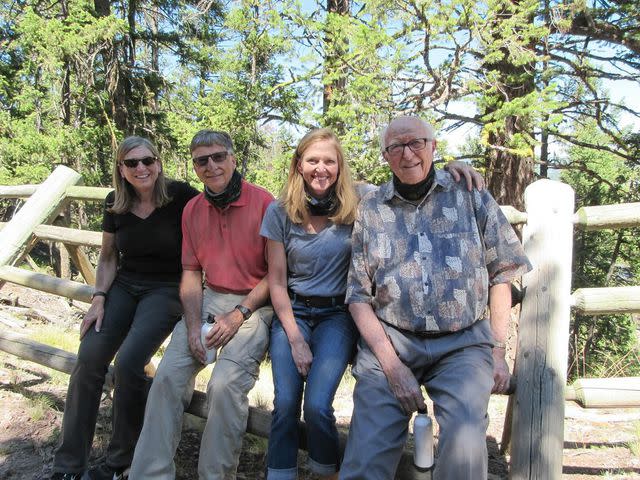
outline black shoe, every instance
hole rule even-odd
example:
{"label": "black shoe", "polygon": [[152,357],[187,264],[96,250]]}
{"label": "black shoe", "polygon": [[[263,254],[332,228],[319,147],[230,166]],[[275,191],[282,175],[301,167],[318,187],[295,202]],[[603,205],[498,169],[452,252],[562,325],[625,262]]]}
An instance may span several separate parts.
{"label": "black shoe", "polygon": [[56,472],[55,471],[49,479],[50,480],[81,480],[82,474],[83,473],[68,473]]}
{"label": "black shoe", "polygon": [[128,479],[129,473],[129,467],[119,468],[114,468],[109,466],[104,463],[98,465],[89,469],[86,474],[83,478],[83,480],[124,480]]}

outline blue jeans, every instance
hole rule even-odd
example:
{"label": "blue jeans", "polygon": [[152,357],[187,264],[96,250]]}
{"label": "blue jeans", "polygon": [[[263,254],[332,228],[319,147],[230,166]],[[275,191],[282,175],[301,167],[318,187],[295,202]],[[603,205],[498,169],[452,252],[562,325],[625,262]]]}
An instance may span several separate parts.
{"label": "blue jeans", "polygon": [[[322,308],[308,307],[294,302],[292,305],[297,324],[313,355],[313,359],[304,390],[304,418],[307,428],[307,446],[309,454],[309,467],[315,474],[328,475],[337,471],[340,463],[339,441],[332,404],[336,392],[347,365],[352,357],[358,335],[357,329],[345,305]],[[287,480],[297,478],[298,427],[305,379],[299,374],[294,363],[288,338],[279,319],[274,315],[270,340],[270,350],[275,396],[267,458],[268,480]]]}

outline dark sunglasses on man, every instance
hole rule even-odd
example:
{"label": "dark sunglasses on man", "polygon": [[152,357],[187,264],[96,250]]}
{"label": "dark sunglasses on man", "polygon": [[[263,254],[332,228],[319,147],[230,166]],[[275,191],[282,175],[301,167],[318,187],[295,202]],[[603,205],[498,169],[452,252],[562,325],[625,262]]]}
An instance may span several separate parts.
{"label": "dark sunglasses on man", "polygon": [[227,159],[228,152],[222,151],[223,152],[218,152],[198,157],[192,159],[194,164],[199,167],[203,167],[207,165],[210,159],[216,164],[222,163]]}
{"label": "dark sunglasses on man", "polygon": [[150,157],[146,157],[138,159],[126,159],[122,160],[122,164],[123,164],[127,167],[132,169],[136,168],[141,161],[145,166],[149,166],[157,161],[157,157],[153,156],[148,156]]}

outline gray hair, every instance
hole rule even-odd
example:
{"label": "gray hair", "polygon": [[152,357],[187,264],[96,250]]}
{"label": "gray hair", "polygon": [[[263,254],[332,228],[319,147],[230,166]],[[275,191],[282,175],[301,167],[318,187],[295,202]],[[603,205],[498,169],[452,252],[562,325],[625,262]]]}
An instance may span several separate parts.
{"label": "gray hair", "polygon": [[190,151],[192,152],[197,148],[203,146],[219,145],[225,148],[229,154],[233,154],[233,142],[230,136],[227,132],[204,129],[195,134],[190,144]]}
{"label": "gray hair", "polygon": [[386,135],[390,125],[398,120],[403,120],[414,119],[419,121],[424,127],[426,129],[429,140],[435,140],[435,132],[433,128],[430,123],[421,118],[417,116],[409,115],[401,115],[393,119],[386,125],[381,128],[380,135],[380,143],[381,151],[385,152],[384,151],[387,146],[386,143]]}

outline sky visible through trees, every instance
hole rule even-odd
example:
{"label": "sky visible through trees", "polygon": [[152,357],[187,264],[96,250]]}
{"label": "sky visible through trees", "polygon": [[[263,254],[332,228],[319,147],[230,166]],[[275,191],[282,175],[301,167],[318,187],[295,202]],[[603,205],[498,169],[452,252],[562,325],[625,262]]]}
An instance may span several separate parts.
{"label": "sky visible through trees", "polygon": [[[234,138],[239,169],[247,178],[277,193],[284,180],[289,155],[298,138],[312,127],[331,127],[340,135],[356,178],[378,184],[389,178],[389,170],[380,159],[378,135],[381,127],[397,114],[419,114],[436,125],[440,160],[466,159],[484,173],[489,189],[500,204],[523,208],[523,191],[533,180],[551,176],[570,182],[578,192],[577,205],[640,201],[640,4],[627,0],[496,0],[482,1],[373,0],[366,2],[341,0],[0,0],[0,184],[39,183],[60,163],[80,171],[87,185],[109,185],[114,147],[126,134],[146,135],[159,145],[169,174],[194,181],[188,150],[189,138],[202,127],[228,130]],[[637,231],[629,236],[601,242],[577,264],[577,278],[594,287],[595,277],[611,285],[628,281],[612,273],[620,265],[630,271],[636,285],[639,272]],[[82,222],[97,222],[89,211]]]}

